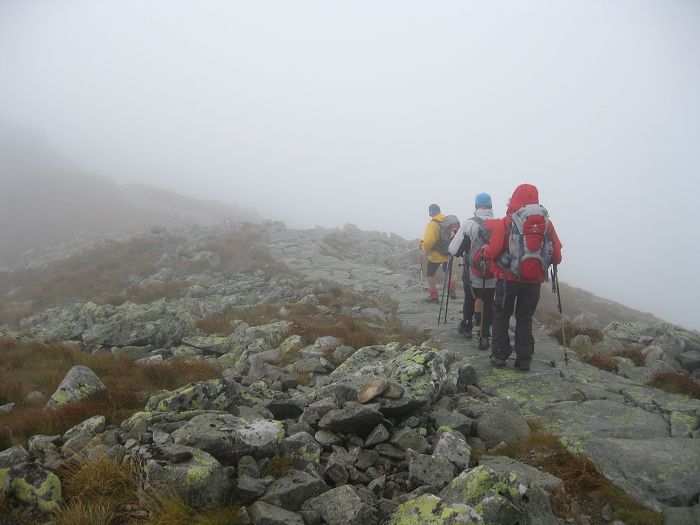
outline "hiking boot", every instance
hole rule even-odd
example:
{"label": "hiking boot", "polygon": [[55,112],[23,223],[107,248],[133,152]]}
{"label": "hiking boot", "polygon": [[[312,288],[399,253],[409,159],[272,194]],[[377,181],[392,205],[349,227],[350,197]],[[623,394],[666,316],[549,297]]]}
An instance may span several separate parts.
{"label": "hiking boot", "polygon": [[472,337],[472,327],[463,321],[462,320],[458,326],[458,333],[462,335],[463,337],[467,339],[471,339]]}
{"label": "hiking boot", "polygon": [[505,367],[506,363],[506,360],[504,359],[499,358],[492,354],[489,358],[490,363],[494,366],[500,368]]}
{"label": "hiking boot", "polygon": [[481,350],[488,350],[490,345],[488,336],[484,336],[486,337],[479,337],[479,341],[478,348]]}
{"label": "hiking boot", "polygon": [[529,371],[530,369],[530,361],[520,361],[516,359],[514,363],[514,368],[518,370],[525,371]]}

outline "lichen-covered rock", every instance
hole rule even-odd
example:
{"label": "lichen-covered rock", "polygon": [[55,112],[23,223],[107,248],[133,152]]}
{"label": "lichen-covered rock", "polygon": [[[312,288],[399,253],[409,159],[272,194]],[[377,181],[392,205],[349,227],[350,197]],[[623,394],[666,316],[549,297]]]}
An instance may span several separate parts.
{"label": "lichen-covered rock", "polygon": [[459,503],[446,503],[436,496],[431,494],[423,494],[416,499],[400,504],[388,522],[388,525],[446,525],[479,524],[484,522],[478,512],[471,506]]}
{"label": "lichen-covered rock", "polygon": [[498,472],[484,465],[463,472],[439,493],[444,502],[466,504],[474,507],[487,525],[531,525],[562,524],[552,513],[549,495],[544,489],[530,479],[516,471]]}
{"label": "lichen-covered rock", "polygon": [[237,412],[236,408],[242,406],[249,407],[262,401],[250,393],[246,388],[236,382],[216,379],[189,384],[175,390],[158,394],[151,397],[146,404],[146,410],[151,412],[162,411],[181,412],[195,410],[217,410],[233,412]]}
{"label": "lichen-covered rock", "polygon": [[55,474],[34,463],[22,463],[7,469],[0,470],[0,482],[3,486],[3,490],[7,496],[21,504],[44,513],[51,512],[58,509],[62,499],[61,481]]}
{"label": "lichen-covered rock", "polygon": [[225,474],[220,463],[211,455],[199,449],[175,444],[161,446],[153,445],[141,447],[135,451],[146,480],[153,488],[159,491],[175,489],[189,505],[200,507],[216,507],[225,505],[228,501],[231,489],[229,480]]}
{"label": "lichen-covered rock", "polygon": [[90,442],[95,435],[103,432],[105,428],[106,420],[104,416],[99,415],[92,417],[73,427],[64,433],[63,438],[63,446],[65,451],[80,451]]}
{"label": "lichen-covered rock", "polygon": [[194,417],[172,433],[172,438],[176,444],[194,447],[208,452],[223,464],[228,465],[234,465],[242,456],[249,455],[259,458],[273,455],[284,438],[285,432],[283,424],[279,421],[256,418],[244,418],[229,414],[209,413]]}
{"label": "lichen-covered rock", "polygon": [[308,500],[304,503],[303,508],[318,512],[327,525],[374,525],[378,523],[376,512],[373,506],[360,496],[355,488],[349,485],[344,485],[331,489],[318,496]]}
{"label": "lichen-covered rock", "polygon": [[106,389],[106,387],[95,373],[86,366],[78,365],[71,368],[47,403],[47,408],[56,408],[71,403],[83,400],[96,393]]}

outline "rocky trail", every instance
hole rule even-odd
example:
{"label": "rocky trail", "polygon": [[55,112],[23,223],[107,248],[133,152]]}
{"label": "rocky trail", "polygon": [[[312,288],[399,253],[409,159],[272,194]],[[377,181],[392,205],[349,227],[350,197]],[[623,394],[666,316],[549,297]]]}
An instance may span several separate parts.
{"label": "rocky trail", "polygon": [[[500,369],[489,365],[489,350],[479,350],[475,340],[466,340],[455,330],[461,318],[462,291],[458,289],[458,298],[449,302],[447,323],[438,325],[439,304],[421,303],[421,294],[425,295],[418,268],[410,268],[407,274],[398,275],[379,266],[373,267],[348,259],[340,259],[314,248],[321,246],[306,239],[305,250],[288,250],[283,242],[271,244],[278,255],[291,267],[306,274],[329,279],[361,289],[379,288],[398,303],[397,315],[404,324],[428,332],[442,347],[451,351],[459,361],[474,367],[477,372],[477,385],[490,395],[515,399],[524,415],[541,419],[575,451],[589,457],[607,477],[642,503],[657,510],[665,510],[668,519],[681,523],[700,523],[699,497],[700,493],[700,402],[680,395],[669,394],[636,381],[581,363],[573,351],[568,350],[569,363],[565,365],[564,350],[542,325],[535,328],[536,348],[530,372],[514,370],[511,356],[506,368]],[[541,293],[551,293],[545,283]]]}
{"label": "rocky trail", "polygon": [[[290,230],[277,222],[239,228],[264,242],[267,256],[290,270],[265,272],[243,258],[223,265],[210,240],[230,229],[180,233],[177,242],[160,244],[158,262],[132,283],[141,287],[179,281],[178,295],[153,301],[100,304],[85,299],[69,301],[26,317],[19,323],[25,336],[0,325],[0,338],[61,341],[83,352],[119,354],[156,367],[176,357],[215,365],[218,377],[151,394],[142,410],[120,423],[111,425],[99,414],[56,436],[34,435],[27,444],[0,451],[0,490],[17,506],[43,515],[62,509],[61,482],[53,472],[76,455],[92,460],[105,456],[136,466],[144,490],[175,489],[189,506],[220,508],[235,500],[246,505],[235,523],[330,525],[389,523],[395,525],[482,523],[495,525],[564,524],[551,503],[565,486],[559,478],[507,457],[482,455],[485,451],[526,438],[534,421],[557,435],[570,451],[589,458],[606,477],[649,509],[660,511],[669,525],[700,523],[700,401],[646,386],[647,373],[683,367],[697,376],[700,363],[700,336],[667,324],[610,323],[596,348],[616,348],[632,341],[645,349],[645,366],[634,366],[629,359],[617,357],[617,375],[581,362],[572,350],[565,365],[563,349],[542,325],[536,324],[536,349],[530,372],[490,366],[488,353],[456,332],[463,297],[450,301],[446,324],[437,325],[439,305],[421,303],[422,287],[414,242],[376,232],[363,232],[349,225],[341,230]],[[353,346],[325,333],[309,341],[294,332],[290,311],[295,309],[333,321],[352,315],[375,324],[395,317],[407,328],[423,332],[429,340],[419,345],[392,343]],[[106,387],[91,370],[75,365],[46,404],[50,408],[100,392]],[[232,333],[198,329],[198,321],[262,305],[274,305],[268,320],[248,323],[237,317],[227,321]],[[569,524],[618,524],[611,510],[593,515],[568,507]],[[334,287],[353,289],[357,303],[328,308],[317,299]],[[280,462],[287,466],[272,476]]]}

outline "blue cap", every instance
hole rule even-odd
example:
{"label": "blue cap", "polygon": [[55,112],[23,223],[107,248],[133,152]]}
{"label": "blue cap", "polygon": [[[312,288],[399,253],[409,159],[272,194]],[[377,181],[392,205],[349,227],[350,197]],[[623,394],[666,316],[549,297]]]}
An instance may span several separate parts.
{"label": "blue cap", "polygon": [[441,213],[441,211],[440,207],[436,204],[431,204],[429,207],[429,215],[431,216],[436,215]]}
{"label": "blue cap", "polygon": [[485,193],[481,193],[476,195],[475,202],[475,206],[480,207],[492,207],[492,202],[491,197],[489,194]]}

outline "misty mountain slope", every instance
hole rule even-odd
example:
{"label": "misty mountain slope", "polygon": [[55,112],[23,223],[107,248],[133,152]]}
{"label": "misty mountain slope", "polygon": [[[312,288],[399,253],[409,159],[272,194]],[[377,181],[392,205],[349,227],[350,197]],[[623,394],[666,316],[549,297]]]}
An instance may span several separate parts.
{"label": "misty mountain slope", "polygon": [[182,227],[197,224],[207,225],[219,223],[225,219],[254,222],[260,220],[255,212],[216,202],[193,199],[173,192],[143,185],[119,185],[105,178],[88,173],[50,150],[48,146],[33,135],[4,127],[0,124],[0,261],[6,262],[28,250],[39,249],[86,236],[98,236],[115,232],[131,232],[144,231],[154,226]]}
{"label": "misty mountain slope", "polygon": [[[19,352],[24,337],[63,342],[92,356],[122,355],[153,368],[183,361],[219,367],[222,379],[189,384],[129,405],[134,412],[145,402],[147,415],[113,423],[118,450],[134,458],[161,457],[168,481],[195,503],[214,490],[217,506],[230,489],[222,468],[237,465],[242,455],[252,455],[264,467],[280,445],[286,452],[317,450],[313,459],[305,451],[294,468],[320,474],[308,478],[331,497],[375,488],[377,497],[393,500],[417,487],[438,482],[436,493],[449,503],[451,490],[438,491],[471,470],[477,473],[499,466],[471,451],[498,453],[499,442],[518,443],[529,431],[526,415],[542,421],[575,452],[589,459],[608,479],[632,497],[637,510],[691,512],[699,477],[692,460],[699,452],[700,400],[653,389],[647,379],[656,372],[700,373],[700,336],[659,322],[649,332],[631,324],[605,331],[600,351],[615,351],[635,336],[646,349],[643,366],[618,357],[619,371],[613,374],[588,365],[570,351],[568,365],[563,362],[563,348],[537,322],[535,356],[530,374],[490,366],[487,353],[456,333],[462,297],[450,304],[446,324],[437,325],[438,304],[421,304],[422,284],[414,256],[416,242],[358,228],[295,230],[274,222],[140,234],[119,242],[108,241],[24,272],[5,272],[0,281],[0,306],[16,312],[23,335],[0,326],[0,338],[13,338],[6,348]],[[164,455],[158,447],[195,454],[211,453],[211,475],[203,486],[182,487],[177,469],[189,469],[181,455]],[[241,416],[272,440],[209,446],[219,438],[220,426],[234,429]],[[436,453],[446,428],[462,447],[456,471]],[[368,499],[369,523],[387,523],[394,510]],[[387,480],[369,462],[363,466],[347,453],[364,455],[400,476]],[[250,499],[270,500],[282,481],[250,494]],[[280,504],[294,513],[311,496],[304,494]],[[433,474],[415,477],[420,463],[429,462]],[[506,479],[515,468],[522,476],[524,465],[508,461]],[[102,429],[93,431],[88,449],[101,442]],[[143,444],[120,445],[145,433]],[[196,418],[173,425],[185,411]],[[12,417],[0,415],[0,443],[4,423]],[[574,515],[584,512],[574,504],[566,508]],[[56,445],[69,450],[71,439]],[[376,439],[368,437],[383,422]],[[571,493],[566,498],[589,498]]]}

